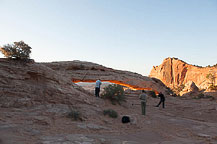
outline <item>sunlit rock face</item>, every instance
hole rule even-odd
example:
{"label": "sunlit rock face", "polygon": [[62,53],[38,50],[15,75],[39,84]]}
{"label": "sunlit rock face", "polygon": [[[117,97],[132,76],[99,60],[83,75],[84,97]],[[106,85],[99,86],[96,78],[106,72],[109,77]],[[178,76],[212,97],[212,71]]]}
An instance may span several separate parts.
{"label": "sunlit rock face", "polygon": [[118,84],[129,87],[129,88],[139,90],[145,89],[146,90],[153,90],[157,92],[162,92],[166,94],[168,93],[168,89],[167,88],[163,83],[158,80],[153,79],[133,72],[117,70],[110,68],[97,64],[89,62],[77,61],[65,61],[67,62],[63,62],[43,63],[54,70],[70,75],[71,78],[73,82],[77,83],[78,82],[94,82],[98,79],[101,79],[102,82],[109,82]]}
{"label": "sunlit rock face", "polygon": [[208,88],[210,84],[210,80],[206,78],[207,74],[211,73],[215,75],[215,81],[217,81],[217,68],[215,67],[201,67],[188,64],[176,58],[166,58],[161,65],[157,66],[154,66],[149,76],[152,77],[156,78],[160,80],[166,85],[171,88],[177,87],[181,85],[181,84],[185,84],[184,85],[190,81],[194,82],[199,89],[206,89]]}
{"label": "sunlit rock face", "polygon": [[193,81],[188,81],[185,85],[185,86],[181,92],[180,93],[181,96],[185,94],[189,94],[187,93],[191,94],[195,94],[199,93],[199,89],[198,88]]}

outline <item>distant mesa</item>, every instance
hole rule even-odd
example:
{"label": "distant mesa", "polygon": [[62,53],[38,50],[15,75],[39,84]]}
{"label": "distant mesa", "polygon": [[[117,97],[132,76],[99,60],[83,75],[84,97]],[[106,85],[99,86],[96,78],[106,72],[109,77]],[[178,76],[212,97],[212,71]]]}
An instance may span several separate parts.
{"label": "distant mesa", "polygon": [[154,66],[152,70],[151,71],[149,76],[153,78],[156,78],[162,81],[164,84],[172,89],[179,87],[182,85],[187,86],[189,83],[194,82],[192,83],[201,90],[203,89],[207,90],[209,87],[211,83],[210,79],[206,78],[208,74],[212,74],[214,77],[214,86],[217,79],[217,67],[215,66],[209,67],[211,66],[206,67],[202,67],[188,64],[185,62],[176,58],[166,58],[162,63],[162,64],[158,66]]}

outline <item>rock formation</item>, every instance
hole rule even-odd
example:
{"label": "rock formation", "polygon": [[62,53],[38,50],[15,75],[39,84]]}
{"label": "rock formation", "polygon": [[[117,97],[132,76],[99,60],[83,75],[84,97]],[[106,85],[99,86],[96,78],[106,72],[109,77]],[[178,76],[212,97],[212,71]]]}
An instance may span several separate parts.
{"label": "rock formation", "polygon": [[91,99],[89,95],[80,87],[72,82],[69,77],[61,75],[61,74],[42,64],[34,63],[28,63],[20,61],[5,59],[0,59],[0,107],[31,107],[31,106],[43,103],[50,103],[69,104],[73,105],[73,102],[78,103],[91,103]]}
{"label": "rock formation", "polygon": [[105,82],[105,81],[114,83],[129,87],[133,89],[139,90],[144,89],[149,90],[153,90],[157,92],[162,92],[166,94],[170,93],[169,92],[168,89],[161,81],[144,76],[141,75],[133,72],[117,70],[93,63],[89,62],[77,61],[66,61],[64,62],[42,63],[45,65],[53,69],[54,70],[59,72],[70,76],[72,81],[76,83],[77,82],[95,82],[98,78],[102,79],[100,80]]}
{"label": "rock formation", "polygon": [[188,93],[192,95],[197,95],[199,93],[199,89],[195,84],[193,81],[188,81],[185,85],[184,87],[180,93],[180,95],[187,94]]}
{"label": "rock formation", "polygon": [[215,77],[214,83],[217,79],[217,67],[201,67],[188,64],[176,58],[166,58],[161,65],[157,66],[154,66],[149,76],[152,77],[156,78],[160,80],[166,85],[171,88],[174,88],[184,84],[184,85],[190,81],[194,82],[199,89],[206,89],[208,88],[210,84],[210,80],[206,78],[207,74],[213,74]]}
{"label": "rock formation", "polygon": [[[161,84],[161,80],[147,78],[140,75],[128,72],[113,70],[99,65],[93,64],[97,67],[91,70],[86,66],[81,66],[84,70],[76,68],[71,62],[55,63],[61,70],[54,70],[43,64],[31,62],[26,62],[4,59],[0,59],[0,144],[54,144],[65,143],[69,144],[74,143],[103,144],[116,144],[131,143],[135,144],[150,143],[216,143],[217,137],[216,110],[217,112],[216,101],[205,101],[201,99],[195,100],[186,100],[174,97],[167,96],[166,105],[167,108],[163,110],[153,107],[159,100],[148,96],[147,113],[145,117],[141,115],[141,111],[140,100],[137,98],[139,93],[129,93],[127,101],[122,105],[113,105],[107,101],[89,94],[84,90],[72,82],[72,77],[76,81],[93,80],[99,76],[104,80],[113,80],[120,81],[127,84],[138,85],[131,82],[127,82],[127,80],[134,80],[140,82],[145,79],[149,80],[138,86],[150,86],[150,83],[156,86]],[[113,109],[119,114],[118,118],[112,118],[103,115],[103,110]],[[121,118],[124,114],[131,117],[133,121],[129,124],[121,124]],[[73,110],[77,110],[81,115],[81,119],[76,121],[71,118]],[[89,72],[93,75],[86,74],[81,72]],[[60,66],[65,63],[70,66]],[[80,61],[75,64],[81,64]]]}

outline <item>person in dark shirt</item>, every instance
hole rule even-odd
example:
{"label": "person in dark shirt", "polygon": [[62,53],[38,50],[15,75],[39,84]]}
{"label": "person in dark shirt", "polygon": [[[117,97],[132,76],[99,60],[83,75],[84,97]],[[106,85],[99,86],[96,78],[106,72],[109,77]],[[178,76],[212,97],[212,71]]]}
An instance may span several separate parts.
{"label": "person in dark shirt", "polygon": [[160,103],[159,101],[158,105],[155,106],[158,107],[159,107],[161,103],[163,103],[162,106],[164,109],[165,107],[165,96],[160,92],[158,96],[159,98],[160,96]]}

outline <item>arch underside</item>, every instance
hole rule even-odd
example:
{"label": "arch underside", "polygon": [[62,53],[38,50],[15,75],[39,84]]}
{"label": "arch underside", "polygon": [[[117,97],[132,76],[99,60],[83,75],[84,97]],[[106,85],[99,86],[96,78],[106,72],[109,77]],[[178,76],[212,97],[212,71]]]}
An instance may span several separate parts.
{"label": "arch underside", "polygon": [[[133,90],[150,90],[151,91],[152,90],[156,92],[157,93],[159,93],[151,88],[147,88],[141,87],[134,85],[127,84],[117,80],[100,80],[103,82],[108,82],[120,85],[127,87]],[[75,83],[82,82],[96,82],[96,80],[71,80]]]}
{"label": "arch underside", "polygon": [[64,62],[58,62],[48,63],[44,64],[46,65],[54,70],[59,72],[64,76],[71,78],[72,82],[76,83],[81,82],[96,82],[97,79],[99,79],[103,82],[109,82],[121,85],[129,88],[133,90],[152,90],[156,92],[156,93],[160,92],[164,92],[163,93],[167,91],[167,88],[163,83],[146,76],[132,72],[127,71],[117,70],[93,63],[89,62],[75,61],[68,61]]}

